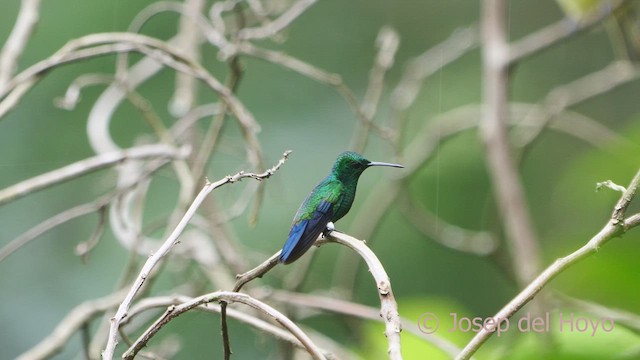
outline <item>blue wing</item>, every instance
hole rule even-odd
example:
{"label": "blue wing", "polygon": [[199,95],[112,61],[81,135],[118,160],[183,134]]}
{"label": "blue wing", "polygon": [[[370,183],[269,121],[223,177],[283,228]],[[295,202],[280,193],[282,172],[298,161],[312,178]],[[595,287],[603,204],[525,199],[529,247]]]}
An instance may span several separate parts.
{"label": "blue wing", "polygon": [[288,264],[296,260],[306,252],[313,244],[317,238],[325,229],[327,224],[331,221],[334,206],[330,201],[322,200],[309,219],[304,219],[292,225],[288,238],[283,248],[279,259],[281,263]]}

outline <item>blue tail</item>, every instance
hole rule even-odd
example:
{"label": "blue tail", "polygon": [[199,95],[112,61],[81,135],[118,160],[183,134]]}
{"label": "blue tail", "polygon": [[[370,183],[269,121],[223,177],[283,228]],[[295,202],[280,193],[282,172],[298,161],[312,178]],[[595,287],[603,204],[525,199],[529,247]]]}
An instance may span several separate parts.
{"label": "blue tail", "polygon": [[326,201],[322,201],[314,213],[312,219],[305,219],[293,224],[290,231],[289,236],[282,250],[279,260],[282,263],[289,264],[296,260],[306,252],[310,248],[321,233],[325,230],[333,215],[333,204]]}

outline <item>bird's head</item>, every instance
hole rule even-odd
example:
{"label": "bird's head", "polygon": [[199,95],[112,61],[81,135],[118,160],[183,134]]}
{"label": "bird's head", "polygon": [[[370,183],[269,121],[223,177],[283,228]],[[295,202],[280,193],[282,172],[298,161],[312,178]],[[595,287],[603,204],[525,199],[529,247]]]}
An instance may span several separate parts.
{"label": "bird's head", "polygon": [[339,154],[333,166],[332,172],[334,173],[337,178],[343,181],[352,180],[357,180],[364,170],[372,166],[386,166],[402,168],[404,167],[402,165],[382,162],[373,162],[368,160],[358,153],[351,151],[346,151],[340,154]]}

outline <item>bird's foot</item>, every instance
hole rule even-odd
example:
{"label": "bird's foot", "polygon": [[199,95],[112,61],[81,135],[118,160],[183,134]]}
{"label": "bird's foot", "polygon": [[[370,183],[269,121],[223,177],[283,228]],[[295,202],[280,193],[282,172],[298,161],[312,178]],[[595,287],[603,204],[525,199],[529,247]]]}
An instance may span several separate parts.
{"label": "bird's foot", "polygon": [[332,223],[334,222],[329,222],[326,226],[325,230],[322,233],[323,237],[327,237],[331,232],[335,230],[335,225]]}

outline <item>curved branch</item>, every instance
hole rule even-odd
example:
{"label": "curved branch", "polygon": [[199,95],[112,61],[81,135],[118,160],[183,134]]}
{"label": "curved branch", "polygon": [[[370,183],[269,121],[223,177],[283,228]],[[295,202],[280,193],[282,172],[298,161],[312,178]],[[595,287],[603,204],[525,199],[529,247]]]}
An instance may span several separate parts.
{"label": "curved branch", "polygon": [[606,6],[602,6],[602,11],[598,11],[596,15],[576,24],[570,20],[564,19],[534,32],[519,40],[511,44],[509,58],[509,63],[513,65],[544,50],[548,49],[571,37],[589,29],[598,24],[603,20],[608,17],[629,0],[608,0]]}
{"label": "curved branch", "polygon": [[40,4],[41,0],[23,0],[13,28],[0,53],[0,89],[4,86],[14,74],[16,70],[18,61],[24,50],[33,31],[39,20]]}
{"label": "curved branch", "polygon": [[[304,345],[294,336],[289,332],[245,312],[233,309],[228,309],[227,314],[232,318],[242,322],[271,335],[277,339],[286,341],[301,349],[305,349]],[[172,296],[162,296],[143,299],[137,303],[130,309],[129,316],[122,321],[123,326],[131,322],[131,320],[147,310],[174,305],[179,305],[195,300],[191,297],[178,295]],[[207,303],[197,307],[198,310],[214,313],[221,313],[221,307],[219,304],[211,303]],[[325,357],[331,358],[331,353],[324,351]]]}
{"label": "curved branch", "polygon": [[[640,171],[639,169],[628,187],[615,206],[610,219],[601,230],[579,249],[564,257],[558,259],[548,267],[531,282],[493,317],[495,326],[499,327],[500,323],[511,317],[538,294],[550,281],[571,266],[590,255],[597,252],[608,241],[623,234],[630,229],[638,225],[635,214],[624,220],[625,212],[634,196],[640,181]],[[485,327],[475,335],[456,358],[458,360],[469,359],[493,334],[495,328]]]}
{"label": "curved branch", "polygon": [[115,306],[125,297],[125,291],[118,291],[104,297],[97,299],[84,302],[76,307],[62,320],[58,324],[51,334],[41,341],[35,346],[26,352],[17,357],[17,360],[31,360],[48,359],[61,350],[70,337],[83,326],[93,318]]}
{"label": "curved branch", "polygon": [[242,29],[237,36],[242,40],[261,39],[275,35],[288,26],[302,14],[306,10],[318,0],[300,0],[289,6],[287,10],[274,20],[267,23],[259,27]]}
{"label": "curved branch", "polygon": [[239,43],[237,51],[242,54],[254,57],[280,66],[298,73],[327,86],[334,88],[337,93],[345,100],[347,104],[356,115],[358,121],[371,127],[380,136],[384,139],[389,139],[391,135],[388,129],[380,127],[378,124],[371,122],[361,109],[361,105],[358,101],[354,93],[344,82],[339,74],[330,73],[285,53],[254,46],[247,42],[243,43]]}
{"label": "curved branch", "polygon": [[203,82],[218,95],[235,116],[240,125],[244,137],[247,144],[247,155],[250,163],[256,168],[263,168],[262,151],[257,137],[260,127],[253,116],[235,96],[203,67],[190,59],[184,57],[180,51],[166,42],[140,34],[124,33],[100,33],[89,35],[70,41],[52,56],[28,68],[9,81],[8,85],[0,89],[0,119],[18,103],[20,99],[47,71],[62,65],[89,58],[122,52],[140,52],[176,70],[192,75]]}
{"label": "curved branch", "polygon": [[189,152],[187,148],[178,149],[165,145],[145,145],[137,147],[131,148],[125,150],[106,153],[82,160],[44,174],[37,176],[1,190],[0,191],[0,205],[4,204],[42,189],[71,179],[127,160],[154,157],[166,157],[183,158],[187,156]]}
{"label": "curved branch", "polygon": [[392,291],[390,280],[383,266],[373,251],[365,245],[364,241],[357,239],[345,234],[334,231],[327,237],[316,240],[317,247],[327,242],[335,242],[347,246],[358,253],[366,262],[370,272],[376,283],[381,304],[380,316],[382,317],[385,323],[385,333],[388,343],[388,355],[391,360],[397,360],[402,359],[401,349],[400,334],[402,327],[398,311],[398,306]]}
{"label": "curved branch", "polygon": [[355,123],[356,127],[351,139],[350,149],[359,152],[363,152],[367,145],[371,126],[374,117],[378,109],[384,88],[385,78],[386,74],[393,65],[400,41],[400,37],[395,29],[385,26],[380,29],[376,42],[378,52],[373,65],[370,70],[369,75],[369,82],[362,103],[360,107],[360,111],[367,121]]}
{"label": "curved branch", "polygon": [[266,179],[273,175],[284,163],[287,159],[291,151],[286,151],[281,159],[275,166],[260,174],[240,172],[232,176],[228,176],[214,183],[207,183],[196,197],[174,230],[156,252],[148,258],[125,298],[119,307],[111,322],[107,344],[101,358],[108,360],[112,360],[117,341],[118,330],[121,322],[126,316],[133,299],[140,289],[151,272],[156,266],[169,252],[178,242],[178,239],[197,210],[211,191],[226,184],[236,182],[249,177],[258,180]]}
{"label": "curved branch", "polygon": [[170,11],[179,13],[183,17],[188,19],[191,24],[197,26],[209,43],[221,49],[228,46],[228,42],[221,33],[220,33],[208,22],[207,18],[198,12],[194,12],[185,4],[172,1],[159,1],[149,5],[138,13],[129,26],[127,31],[137,33],[147,21],[154,16],[164,12]]}
{"label": "curved branch", "polygon": [[[400,334],[402,327],[398,311],[397,303],[391,289],[390,280],[378,258],[365,244],[365,242],[345,234],[334,231],[327,237],[319,237],[316,241],[314,245],[318,247],[328,243],[336,243],[347,246],[357,252],[365,261],[376,283],[381,304],[380,315],[385,323],[385,333],[388,343],[388,352],[390,359],[394,360],[398,359],[402,359],[401,351]],[[243,274],[237,276],[237,281],[234,290],[237,291],[250,281],[261,277],[278,264],[280,250],[268,259],[253,269]]]}
{"label": "curved branch", "polygon": [[257,278],[261,278],[265,274],[279,263],[280,250],[268,259],[253,269],[242,274],[237,275],[236,278],[237,280],[235,285],[233,291],[236,292],[240,291],[243,286],[247,283]]}
{"label": "curved branch", "polygon": [[33,227],[4,246],[0,250],[0,262],[34,239],[48,231],[62,224],[77,218],[97,211],[106,207],[113,198],[113,195],[107,195],[96,200],[83,204],[74,207],[61,212],[47,219]]}
{"label": "curved branch", "polygon": [[245,294],[234,292],[230,292],[218,291],[195,298],[192,300],[176,306],[170,306],[167,310],[153,325],[149,327],[123,355],[123,359],[133,359],[137,352],[144,347],[149,340],[164,326],[173,319],[185,312],[201,305],[210,303],[216,301],[224,301],[229,303],[238,302],[249,306],[261,312],[270,317],[287,329],[290,333],[296,337],[314,359],[321,360],[325,359],[324,354],[302,330],[294,323],[280,312],[268,305]]}
{"label": "curved branch", "polygon": [[[299,307],[312,308],[355,317],[377,321],[384,322],[380,315],[379,310],[373,307],[331,297],[298,293],[279,290],[266,292],[265,297],[281,302]],[[404,318],[400,318],[403,329],[429,343],[436,347],[453,359],[461,350],[460,348],[448,340],[435,334],[428,334],[420,330],[414,321]]]}

